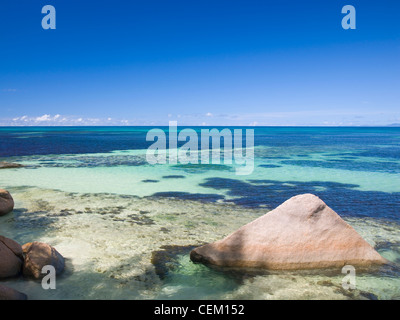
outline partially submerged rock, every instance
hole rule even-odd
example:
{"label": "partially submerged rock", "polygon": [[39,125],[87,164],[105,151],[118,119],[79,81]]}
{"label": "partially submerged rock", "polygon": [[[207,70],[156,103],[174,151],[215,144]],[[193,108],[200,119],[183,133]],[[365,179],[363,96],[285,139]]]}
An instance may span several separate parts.
{"label": "partially submerged rock", "polygon": [[12,197],[9,192],[3,189],[0,189],[0,216],[2,216],[12,211],[14,207],[14,201]]}
{"label": "partially submerged rock", "polygon": [[359,234],[320,199],[316,196],[311,194],[303,194],[291,198],[272,211],[249,223],[223,239],[194,249],[190,255],[192,261],[219,266],[230,267],[250,267],[270,269],[303,269],[337,267],[341,267],[347,264],[355,266],[369,266],[375,264],[382,264],[386,262]]}
{"label": "partially submerged rock", "polygon": [[177,268],[179,264],[178,259],[179,255],[183,255],[183,254],[187,255],[191,250],[196,247],[192,245],[181,246],[175,245],[164,245],[166,246],[161,246],[161,250],[153,251],[152,254],[151,263],[154,265],[156,274],[163,280],[167,276],[169,272],[175,268]]}
{"label": "partially submerged rock", "polygon": [[4,286],[0,284],[0,300],[27,300],[27,296],[25,294],[18,291],[14,289]]}
{"label": "partially submerged rock", "polygon": [[20,274],[22,267],[23,260],[22,253],[22,247],[15,241],[2,236],[0,236],[0,278],[4,278],[16,276],[16,275]]}
{"label": "partially submerged rock", "polygon": [[1,163],[0,161],[0,169],[19,168],[24,166],[23,165],[16,163],[10,163],[2,161]]}
{"label": "partially submerged rock", "polygon": [[36,279],[43,278],[46,274],[42,272],[42,268],[47,265],[50,265],[54,267],[57,275],[61,273],[64,270],[65,262],[63,257],[56,249],[45,243],[38,242],[34,241],[23,245],[22,248],[25,258],[23,268],[23,275],[28,277],[32,277]]}

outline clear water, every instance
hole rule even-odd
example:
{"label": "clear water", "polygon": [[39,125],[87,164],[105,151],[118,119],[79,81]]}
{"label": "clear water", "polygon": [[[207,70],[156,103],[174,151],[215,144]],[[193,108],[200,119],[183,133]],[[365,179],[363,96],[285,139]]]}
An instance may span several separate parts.
{"label": "clear water", "polygon": [[[67,271],[58,279],[57,290],[44,291],[38,282],[12,278],[3,282],[28,294],[31,299],[227,299],[396,299],[400,298],[400,232],[400,128],[255,128],[255,171],[249,176],[235,176],[234,167],[227,165],[148,165],[144,154],[151,143],[145,140],[147,127],[25,128],[0,128],[0,161],[24,163],[25,168],[0,170],[0,187],[10,190],[16,202],[14,213],[0,218],[0,233],[23,243],[34,240],[46,242],[56,247],[67,259]],[[318,195],[350,224],[393,265],[357,274],[357,290],[347,291],[341,287],[341,270],[318,270],[311,272],[276,272],[248,274],[212,269],[189,261],[190,247],[219,239],[278,205],[293,195],[307,192]]]}

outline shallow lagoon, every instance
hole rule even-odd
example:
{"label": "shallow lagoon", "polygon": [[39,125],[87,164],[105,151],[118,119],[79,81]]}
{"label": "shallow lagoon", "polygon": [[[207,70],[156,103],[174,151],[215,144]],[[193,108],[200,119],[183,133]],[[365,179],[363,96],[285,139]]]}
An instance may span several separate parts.
{"label": "shallow lagoon", "polygon": [[[0,129],[0,135],[13,139],[13,155],[5,153],[6,146],[2,142],[2,160],[22,162],[27,168],[0,170],[0,187],[10,190],[16,202],[14,213],[0,218],[0,233],[23,243],[35,240],[47,242],[56,247],[67,259],[67,271],[58,279],[56,291],[44,291],[38,282],[12,279],[3,282],[28,294],[30,299],[209,299],[400,299],[400,293],[400,238],[399,225],[400,197],[398,145],[400,130],[358,129],[274,129],[256,129],[255,170],[251,176],[236,176],[232,167],[224,165],[197,166],[173,165],[148,165],[145,160],[145,149],[130,147],[128,136],[133,135],[133,141],[139,141],[143,130],[127,130],[73,131],[72,135],[47,129],[32,129],[28,132]],[[191,262],[188,254],[191,247],[222,238],[239,227],[272,209],[294,194],[310,192],[318,195],[350,224],[393,265],[368,272],[357,272],[357,290],[347,291],[340,286],[344,275],[338,270],[319,270],[304,272],[241,273],[211,269]],[[64,153],[46,144],[50,141],[67,141],[71,150],[80,149],[77,153]],[[43,155],[23,148],[34,140],[37,147],[45,144]],[[85,147],[87,139],[99,139],[98,149]],[[110,145],[101,143],[103,138],[107,140],[113,139],[115,150],[103,150]],[[122,135],[121,144],[115,143]],[[74,139],[81,143],[73,144]]]}

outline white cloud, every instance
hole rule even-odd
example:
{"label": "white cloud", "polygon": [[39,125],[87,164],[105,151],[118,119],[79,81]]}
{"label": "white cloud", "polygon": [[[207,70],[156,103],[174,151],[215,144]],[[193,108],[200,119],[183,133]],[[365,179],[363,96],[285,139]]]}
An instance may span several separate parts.
{"label": "white cloud", "polygon": [[45,114],[40,116],[28,116],[26,115],[9,119],[0,119],[0,125],[4,125],[19,126],[23,125],[26,126],[55,126],[62,125],[60,126],[88,125],[86,126],[95,125],[121,125],[121,123],[124,125],[129,125],[129,120],[123,120],[110,118],[89,118],[74,116],[69,116],[57,114],[53,116],[49,114]]}
{"label": "white cloud", "polygon": [[[372,112],[364,112],[361,118],[359,113],[348,110],[340,112],[335,112],[327,110],[301,110],[289,112],[270,112],[225,114],[199,113],[172,115],[180,126],[204,125],[209,126],[294,126],[320,125],[325,126],[331,126],[352,125],[356,126],[365,125],[385,125],[399,122],[399,112],[390,113]],[[107,117],[102,118],[86,117],[77,115],[47,114],[31,116],[24,115],[7,118],[0,118],[0,126],[107,126],[132,126],[136,125],[159,126],[166,126],[171,118],[168,114],[154,114],[144,117],[135,119]]]}
{"label": "white cloud", "polygon": [[51,119],[50,115],[46,114],[39,117],[36,117],[35,121],[40,122],[46,121],[50,121]]}

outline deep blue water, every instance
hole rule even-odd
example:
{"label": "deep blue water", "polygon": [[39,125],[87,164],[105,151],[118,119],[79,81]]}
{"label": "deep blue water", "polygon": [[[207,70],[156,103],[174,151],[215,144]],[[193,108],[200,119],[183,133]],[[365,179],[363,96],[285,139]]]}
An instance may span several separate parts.
{"label": "deep blue water", "polygon": [[[0,127],[0,157],[32,155],[93,153],[107,152],[115,150],[146,149],[152,144],[145,140],[146,134],[153,127]],[[363,128],[355,127],[255,127],[255,146],[267,146],[278,148],[277,156],[281,156],[286,151],[282,148],[296,148],[299,156],[307,156],[307,152],[325,150],[338,153],[344,156],[369,157],[381,157],[388,160],[395,159],[400,159],[400,128],[392,127]],[[158,127],[166,131],[169,127]],[[198,127],[191,127],[198,131],[202,129]],[[234,127],[245,130],[246,127]]]}
{"label": "deep blue water", "polygon": [[[377,186],[391,179],[399,179],[400,169],[400,128],[392,127],[361,128],[357,127],[255,127],[255,142],[256,150],[256,159],[263,162],[259,167],[268,169],[283,168],[288,165],[300,168],[336,169],[362,172],[366,175],[374,172],[385,174],[386,181],[376,181]],[[236,204],[251,208],[266,205],[272,209],[290,197],[297,194],[309,192],[318,195],[329,205],[343,215],[376,217],[399,221],[400,211],[400,192],[360,191],[356,183],[339,183],[320,178],[316,181],[278,181],[261,179],[243,180],[233,174],[231,179],[217,177],[205,179],[200,185],[237,197],[233,200]],[[67,166],[45,156],[47,155],[102,153],[118,150],[147,149],[153,142],[146,142],[146,135],[150,127],[0,127],[0,160],[9,160],[16,161],[23,156],[37,156],[42,166],[53,167]],[[84,167],[128,165],[136,166],[147,165],[144,161],[122,156],[108,158],[106,162],[101,157],[85,155],[72,165]],[[180,179],[184,179],[186,174],[200,174],[211,171],[230,171],[229,167],[222,165],[194,165],[184,166],[176,165],[176,171]],[[185,199],[204,201],[215,201],[223,199],[224,195],[212,194],[208,195],[191,193],[190,191],[183,193],[171,192],[155,193],[155,197],[179,197]],[[166,176],[161,179],[170,179],[175,176]],[[168,127],[159,127],[167,132]],[[197,132],[202,128],[194,127]],[[148,182],[158,183],[150,179]]]}

